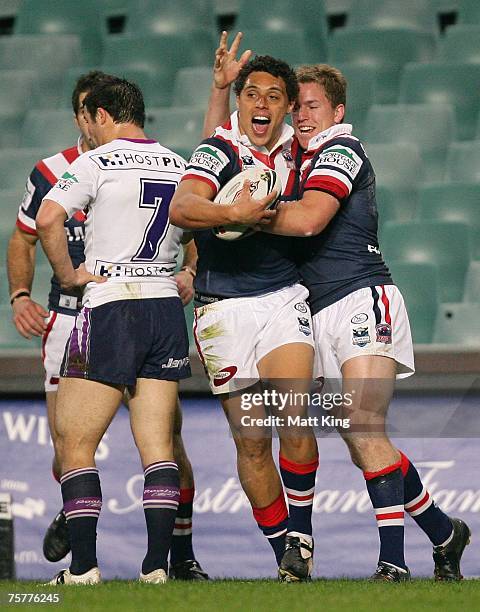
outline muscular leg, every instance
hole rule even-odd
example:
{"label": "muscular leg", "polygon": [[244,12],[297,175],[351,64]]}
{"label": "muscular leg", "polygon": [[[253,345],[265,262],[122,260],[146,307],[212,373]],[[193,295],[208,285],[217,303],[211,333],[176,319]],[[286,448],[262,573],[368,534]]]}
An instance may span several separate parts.
{"label": "muscular leg", "polygon": [[52,472],[56,480],[59,482],[61,471],[61,461],[58,455],[57,446],[57,440],[58,436],[55,427],[55,412],[57,392],[55,391],[48,391],[46,394],[46,399],[48,423],[51,436],[54,448],[54,457],[52,461]]}
{"label": "muscular leg", "polygon": [[167,571],[168,557],[180,495],[178,469],[173,459],[173,434],[175,413],[177,406],[178,383],[172,381],[138,378],[129,403],[131,427],[144,469],[145,479],[143,497],[143,504],[147,528],[148,542],[147,552],[142,564],[142,574],[146,575],[159,569]]}
{"label": "muscular leg", "polygon": [[94,454],[101,439],[112,419],[121,401],[123,389],[89,380],[72,378],[60,379],[57,397],[55,420],[55,426],[58,436],[58,446],[62,462],[62,493],[72,553],[71,573],[79,575],[87,572],[97,565],[96,552],[96,528],[102,502],[100,482],[94,459]]}

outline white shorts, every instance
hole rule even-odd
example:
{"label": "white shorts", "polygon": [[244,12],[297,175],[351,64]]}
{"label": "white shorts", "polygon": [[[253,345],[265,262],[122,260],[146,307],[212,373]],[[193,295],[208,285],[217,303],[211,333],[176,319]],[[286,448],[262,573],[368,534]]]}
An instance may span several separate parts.
{"label": "white shorts", "polygon": [[[258,363],[263,357],[278,347],[293,343],[305,343],[313,347],[313,340],[310,310],[306,302],[309,293],[300,283],[274,292],[254,297],[224,299],[195,309],[194,327],[193,331],[196,347],[207,374],[213,394],[228,393],[248,387],[259,380]],[[296,374],[292,370],[292,378]]]}
{"label": "white shorts", "polygon": [[315,345],[315,376],[322,376],[326,378],[341,378],[341,367],[348,360],[354,357],[364,355],[375,355],[393,358],[397,364],[397,378],[408,377],[414,373],[414,360],[412,339],[408,317],[402,295],[395,285],[384,285],[357,290],[315,314],[313,318]]}
{"label": "white shorts", "polygon": [[46,375],[45,380],[45,392],[57,391],[58,384],[60,373],[60,369],[64,354],[66,343],[75,324],[76,316],[62,314],[54,311],[50,311],[50,316],[47,323],[47,328],[42,339],[42,357]]}

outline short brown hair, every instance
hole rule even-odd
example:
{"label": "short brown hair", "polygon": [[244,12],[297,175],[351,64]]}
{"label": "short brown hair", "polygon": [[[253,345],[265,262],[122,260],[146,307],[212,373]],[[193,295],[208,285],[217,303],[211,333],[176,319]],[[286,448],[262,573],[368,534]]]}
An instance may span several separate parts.
{"label": "short brown hair", "polygon": [[300,67],[296,70],[297,78],[299,83],[308,83],[312,82],[318,84],[324,88],[326,96],[334,109],[341,104],[346,106],[346,98],[347,82],[341,71],[327,64],[317,64],[313,65],[305,65]]}

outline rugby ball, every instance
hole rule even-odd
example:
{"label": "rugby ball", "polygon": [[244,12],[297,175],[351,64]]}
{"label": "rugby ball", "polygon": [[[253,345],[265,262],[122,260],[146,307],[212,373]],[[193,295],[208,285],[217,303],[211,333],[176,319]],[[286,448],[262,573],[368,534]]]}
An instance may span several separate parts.
{"label": "rugby ball", "polygon": [[[279,197],[282,191],[281,182],[276,172],[270,169],[257,167],[252,167],[241,172],[229,180],[218,193],[213,202],[219,205],[234,205],[240,196],[245,180],[250,180],[250,194],[253,199],[260,199],[276,191]],[[246,225],[237,224],[226,226],[216,227],[212,229],[215,236],[223,240],[231,241],[241,239],[254,233],[254,229]],[[275,208],[278,198],[268,205],[268,209]]]}

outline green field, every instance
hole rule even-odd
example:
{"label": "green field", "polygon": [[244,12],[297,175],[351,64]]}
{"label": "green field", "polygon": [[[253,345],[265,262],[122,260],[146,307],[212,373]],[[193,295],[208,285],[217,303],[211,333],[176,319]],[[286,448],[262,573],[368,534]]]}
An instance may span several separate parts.
{"label": "green field", "polygon": [[[326,612],[341,610],[356,612],[389,612],[435,610],[439,612],[468,612],[480,609],[480,580],[468,580],[461,583],[435,583],[430,580],[415,580],[407,584],[369,583],[365,581],[341,580],[316,580],[309,584],[282,584],[266,580],[259,581],[221,580],[201,584],[170,582],[165,585],[144,585],[137,582],[111,581],[95,586],[70,586],[44,587],[32,582],[0,582],[0,608],[17,609],[85,610],[100,611],[120,610],[146,612],[150,610],[158,610],[162,612],[179,611],[190,611],[295,612],[321,611]],[[63,601],[59,604],[18,604],[8,605],[8,593],[58,593]]]}

